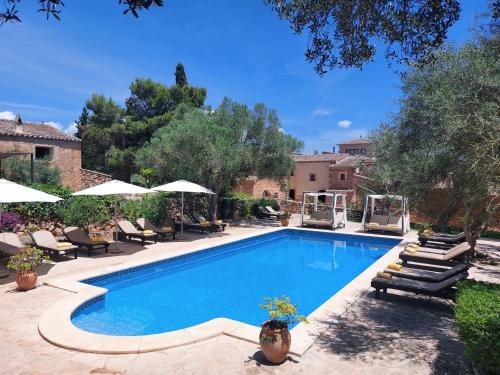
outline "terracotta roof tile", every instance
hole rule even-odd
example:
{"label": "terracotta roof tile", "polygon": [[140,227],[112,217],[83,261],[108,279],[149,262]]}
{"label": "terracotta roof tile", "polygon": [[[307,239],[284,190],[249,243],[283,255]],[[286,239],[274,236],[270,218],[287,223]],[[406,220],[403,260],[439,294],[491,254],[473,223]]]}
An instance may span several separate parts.
{"label": "terracotta roof tile", "polygon": [[77,142],[81,142],[81,140],[71,135],[65,133],[57,129],[49,124],[43,123],[23,122],[19,125],[16,121],[10,120],[0,119],[0,135],[6,135],[27,137],[34,138],[50,139],[72,141]]}
{"label": "terracotta roof tile", "polygon": [[324,153],[320,154],[292,154],[294,161],[299,162],[334,162],[346,157],[349,154],[341,153]]}
{"label": "terracotta roof tile", "polygon": [[356,138],[358,139],[353,139],[339,143],[339,145],[354,144],[369,144],[373,143],[369,140],[364,138]]}
{"label": "terracotta roof tile", "polygon": [[359,167],[362,162],[368,163],[369,164],[374,162],[374,159],[366,156],[350,155],[348,153],[348,156],[329,165],[329,168],[339,168],[352,167],[354,168]]}

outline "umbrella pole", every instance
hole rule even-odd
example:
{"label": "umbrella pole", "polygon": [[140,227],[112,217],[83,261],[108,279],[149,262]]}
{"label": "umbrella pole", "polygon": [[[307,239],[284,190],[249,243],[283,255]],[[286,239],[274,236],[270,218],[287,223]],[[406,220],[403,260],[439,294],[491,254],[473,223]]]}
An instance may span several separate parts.
{"label": "umbrella pole", "polygon": [[118,206],[117,202],[117,198],[115,195],[114,200],[114,231],[115,249],[110,251],[113,253],[122,253],[123,251],[118,248],[118,232],[117,217],[117,213],[118,209],[117,206]]}
{"label": "umbrella pole", "polygon": [[[0,279],[8,277],[10,274],[9,270],[3,271],[3,267],[2,265],[2,270],[0,272]],[[3,204],[0,204],[0,225],[2,222],[3,208]],[[3,231],[3,226],[2,229],[1,227],[2,231]]]}
{"label": "umbrella pole", "polygon": [[184,192],[181,192],[181,234],[182,238],[184,234],[183,230],[184,216],[184,212],[183,208],[184,204]]}

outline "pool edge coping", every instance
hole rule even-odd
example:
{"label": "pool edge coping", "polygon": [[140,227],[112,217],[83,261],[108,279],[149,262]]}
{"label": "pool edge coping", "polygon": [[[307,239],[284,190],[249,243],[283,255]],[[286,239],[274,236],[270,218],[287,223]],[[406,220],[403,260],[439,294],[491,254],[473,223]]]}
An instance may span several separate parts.
{"label": "pool edge coping", "polygon": [[57,346],[77,351],[104,354],[121,354],[157,351],[192,344],[218,336],[225,335],[253,343],[258,344],[260,328],[249,324],[226,318],[216,318],[200,324],[179,330],[144,336],[112,336],[93,333],[78,329],[71,321],[71,316],[82,304],[106,293],[106,289],[82,283],[80,280],[96,277],[131,268],[150,264],[182,255],[201,251],[241,240],[288,229],[312,231],[324,233],[399,239],[400,242],[307,316],[310,324],[300,323],[291,330],[292,338],[291,354],[299,357],[306,353],[316,340],[333,323],[328,319],[332,316],[342,316],[352,303],[371,287],[369,282],[378,269],[382,269],[395,258],[404,247],[405,238],[370,234],[337,232],[315,229],[277,227],[266,229],[257,233],[241,235],[209,246],[201,246],[178,253],[166,254],[145,260],[136,260],[81,274],[77,277],[58,278],[46,281],[44,284],[74,293],[56,303],[43,313],[39,320],[38,331],[45,340]]}

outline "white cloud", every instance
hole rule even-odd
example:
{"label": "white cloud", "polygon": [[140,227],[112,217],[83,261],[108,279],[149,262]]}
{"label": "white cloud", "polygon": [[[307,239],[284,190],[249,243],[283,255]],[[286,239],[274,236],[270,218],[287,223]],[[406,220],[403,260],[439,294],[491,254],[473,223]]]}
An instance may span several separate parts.
{"label": "white cloud", "polygon": [[327,116],[333,113],[334,111],[333,109],[329,108],[318,108],[313,111],[313,115],[314,117],[319,116]]}
{"label": "white cloud", "polygon": [[77,132],[77,126],[76,122],[72,122],[64,131],[68,134],[73,135]]}
{"label": "white cloud", "polygon": [[0,119],[9,120],[14,120],[16,116],[13,112],[9,111],[2,111],[4,112],[0,112]]}
{"label": "white cloud", "polygon": [[346,129],[350,128],[350,127],[352,123],[352,121],[348,120],[342,120],[338,122],[338,127],[343,128],[341,129]]}

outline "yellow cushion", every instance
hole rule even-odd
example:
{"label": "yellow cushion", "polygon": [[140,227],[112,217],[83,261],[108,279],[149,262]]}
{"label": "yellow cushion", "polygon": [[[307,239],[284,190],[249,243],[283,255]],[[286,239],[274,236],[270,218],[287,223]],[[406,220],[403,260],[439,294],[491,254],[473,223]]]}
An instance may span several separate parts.
{"label": "yellow cushion", "polygon": [[143,234],[153,234],[156,233],[152,230],[145,230],[144,229]]}
{"label": "yellow cushion", "polygon": [[211,224],[207,221],[203,221],[199,223],[202,225],[207,225]]}
{"label": "yellow cushion", "polygon": [[419,251],[415,248],[411,247],[406,247],[405,250],[407,253],[414,254],[415,254]]}
{"label": "yellow cushion", "polygon": [[74,246],[69,242],[58,242],[57,245],[58,248],[64,248]]}
{"label": "yellow cushion", "polygon": [[104,238],[103,237],[99,235],[98,237],[97,235],[92,237],[91,236],[91,241],[96,243],[103,242],[104,242]]}
{"label": "yellow cushion", "polygon": [[172,229],[171,226],[165,226],[160,229],[167,231]]}
{"label": "yellow cushion", "polygon": [[382,278],[390,280],[391,278],[392,280],[392,275],[388,273],[384,272],[379,272],[381,271],[377,272],[377,276]]}
{"label": "yellow cushion", "polygon": [[391,227],[396,228],[399,226],[396,224],[387,224],[387,227]]}
{"label": "yellow cushion", "polygon": [[379,224],[375,222],[370,222],[369,225],[372,226],[379,226]]}
{"label": "yellow cushion", "polygon": [[221,220],[216,220],[215,223],[218,224],[223,224],[223,221]]}
{"label": "yellow cushion", "polygon": [[388,268],[398,271],[401,271],[403,267],[399,264],[394,263],[390,263],[388,266]]}
{"label": "yellow cushion", "polygon": [[417,249],[420,248],[420,245],[419,245],[415,243],[410,243],[412,244],[408,244],[407,247],[413,248]]}

